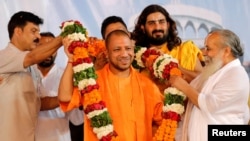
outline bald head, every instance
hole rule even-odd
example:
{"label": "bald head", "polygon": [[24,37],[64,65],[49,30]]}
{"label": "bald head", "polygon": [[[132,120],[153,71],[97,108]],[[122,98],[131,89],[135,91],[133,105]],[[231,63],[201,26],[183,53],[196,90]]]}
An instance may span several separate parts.
{"label": "bald head", "polygon": [[120,36],[124,36],[124,37],[129,39],[130,41],[130,35],[128,34],[129,33],[123,30],[115,30],[111,32],[107,35],[107,36],[105,40],[105,44],[108,49],[109,44],[114,36],[116,37]]}

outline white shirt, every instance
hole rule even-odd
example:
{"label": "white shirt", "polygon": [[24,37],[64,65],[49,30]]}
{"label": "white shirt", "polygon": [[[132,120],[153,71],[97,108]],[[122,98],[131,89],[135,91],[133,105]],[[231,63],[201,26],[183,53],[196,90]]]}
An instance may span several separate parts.
{"label": "white shirt", "polygon": [[[83,122],[83,111],[78,110],[80,109],[75,109],[65,114],[59,107],[56,108],[51,110],[41,111],[39,113],[38,123],[36,133],[36,141],[69,141],[71,140],[70,135],[69,122],[69,118],[68,114],[71,114],[70,118],[73,120],[75,119],[78,120],[78,124],[84,123]],[[48,96],[57,96],[58,94],[58,89],[60,80],[64,70],[54,65],[47,75],[44,78],[41,73],[42,79],[42,83],[45,89],[41,96],[41,97]]]}
{"label": "white shirt", "polygon": [[[188,135],[189,141],[207,141],[207,132],[209,124],[247,124],[249,119],[249,109],[248,105],[249,89],[249,79],[247,74],[245,70],[241,65],[239,59],[236,59],[228,64],[211,76],[209,78],[200,93],[198,98],[198,102],[200,109],[194,106],[191,113],[190,121],[188,127]],[[196,82],[199,82],[199,76],[193,82],[192,80],[191,85],[195,85]]]}

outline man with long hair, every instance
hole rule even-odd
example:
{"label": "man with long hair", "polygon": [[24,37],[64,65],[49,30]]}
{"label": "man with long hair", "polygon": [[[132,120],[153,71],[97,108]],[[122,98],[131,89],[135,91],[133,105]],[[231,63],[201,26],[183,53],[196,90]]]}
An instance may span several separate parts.
{"label": "man with long hair", "polygon": [[135,42],[135,46],[141,46],[149,48],[153,47],[157,49],[161,52],[166,53],[171,55],[179,61],[180,67],[179,67],[184,75],[185,79],[189,81],[189,82],[199,74],[202,70],[202,66],[200,62],[203,58],[202,54],[199,48],[191,41],[182,42],[181,38],[177,36],[178,34],[176,23],[169,14],[162,6],[153,4],[148,6],[143,10],[139,16],[135,25],[135,28],[132,33],[132,38]]}

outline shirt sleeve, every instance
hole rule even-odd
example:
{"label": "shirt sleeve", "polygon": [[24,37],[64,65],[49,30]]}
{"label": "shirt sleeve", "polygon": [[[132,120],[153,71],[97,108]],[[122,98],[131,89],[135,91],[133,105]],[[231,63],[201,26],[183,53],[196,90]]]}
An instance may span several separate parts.
{"label": "shirt sleeve", "polygon": [[0,51],[0,73],[4,73],[17,72],[24,71],[26,70],[23,65],[24,59],[26,55],[29,52],[25,51],[21,51],[16,48],[17,47],[8,46],[8,47]]}
{"label": "shirt sleeve", "polygon": [[209,119],[213,119],[217,121],[223,121],[219,123],[235,123],[245,118],[245,113],[249,112],[247,108],[247,102],[249,94],[249,87],[247,74],[243,72],[243,68],[236,67],[232,67],[230,69],[222,71],[221,69],[219,75],[215,75],[208,79],[202,91],[199,95],[198,100],[199,107],[203,114],[207,116],[208,117],[213,117],[215,118],[211,118]]}

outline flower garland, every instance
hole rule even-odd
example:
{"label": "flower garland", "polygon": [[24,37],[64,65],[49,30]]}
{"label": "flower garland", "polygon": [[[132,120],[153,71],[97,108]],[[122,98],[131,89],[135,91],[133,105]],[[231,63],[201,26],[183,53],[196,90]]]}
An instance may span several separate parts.
{"label": "flower garland", "polygon": [[[83,108],[86,115],[90,122],[92,128],[97,137],[101,141],[112,141],[119,140],[118,136],[114,129],[110,115],[104,101],[103,102],[100,94],[98,90],[99,86],[96,81],[97,75],[96,75],[93,63],[89,55],[93,55],[93,56],[97,55],[99,51],[103,49],[103,45],[100,40],[96,40],[89,42],[88,37],[87,30],[82,25],[79,21],[69,20],[71,21],[66,21],[62,23],[61,27],[61,36],[69,38],[71,42],[68,48],[69,52],[73,54],[73,64],[72,62],[74,72],[73,77],[74,86],[77,86],[80,94],[83,96]],[[92,50],[94,47],[98,48],[100,44],[101,48],[97,51]]]}
{"label": "flower garland", "polygon": [[[173,87],[169,87],[164,90],[164,101],[163,112],[162,114],[163,120],[161,124],[157,130],[153,138],[153,141],[174,141],[175,139],[176,130],[178,126],[178,122],[180,121],[181,117],[181,116],[184,112],[185,108],[184,107],[184,102],[186,98],[186,96],[179,90]],[[170,55],[166,54],[161,54],[155,50],[153,49],[147,49],[144,47],[136,46],[135,49],[135,54],[134,67],[141,69],[143,68],[147,68],[152,76],[153,77],[160,80],[160,81],[164,80],[168,80],[171,75],[175,75],[180,76],[182,75],[180,70],[178,68],[178,61]]]}

